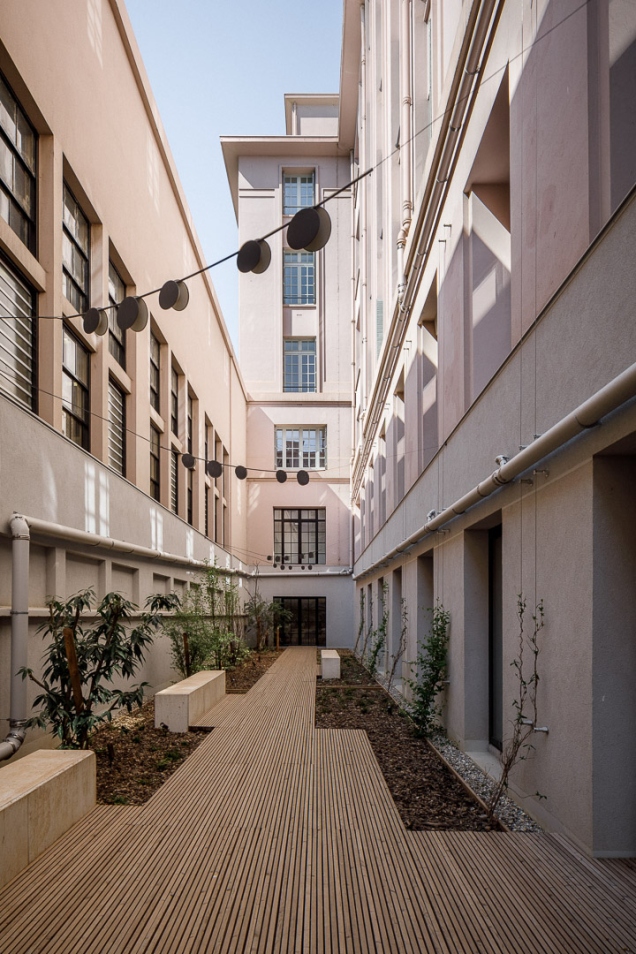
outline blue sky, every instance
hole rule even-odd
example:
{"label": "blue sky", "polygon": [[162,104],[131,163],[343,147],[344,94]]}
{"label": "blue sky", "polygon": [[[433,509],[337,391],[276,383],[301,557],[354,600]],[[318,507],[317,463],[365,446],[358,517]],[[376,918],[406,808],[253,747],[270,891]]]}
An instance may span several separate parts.
{"label": "blue sky", "polygon": [[[284,135],[284,94],[288,92],[338,92],[343,0],[245,0],[241,3],[221,0],[125,0],[182,183],[208,263],[237,249],[237,229],[219,141],[221,135]],[[237,269],[234,260],[215,268],[211,274],[228,328],[237,349],[238,335]]]}

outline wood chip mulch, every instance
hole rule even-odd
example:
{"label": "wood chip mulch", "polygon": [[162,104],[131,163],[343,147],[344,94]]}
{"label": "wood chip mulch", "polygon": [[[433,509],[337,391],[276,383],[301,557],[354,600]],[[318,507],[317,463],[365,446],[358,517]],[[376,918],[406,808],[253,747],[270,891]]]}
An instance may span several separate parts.
{"label": "wood chip mulch", "polygon": [[[413,724],[383,689],[367,691],[346,687],[363,684],[369,675],[354,657],[341,653],[341,681],[330,681],[323,687],[318,680],[316,699],[316,728],[360,729],[366,731],[375,755],[405,826],[412,830],[459,830],[482,831],[491,829],[481,805],[471,797],[423,738],[419,737]],[[373,687],[379,685],[371,679]]]}
{"label": "wood chip mulch", "polygon": [[[206,737],[206,733],[194,732],[178,734],[154,728],[154,701],[150,700],[140,709],[124,713],[102,727],[93,735],[91,746],[97,757],[97,800],[99,804],[139,805],[145,803]],[[226,673],[226,691],[247,692],[277,659],[283,651],[267,650],[259,654],[253,652],[244,664]]]}

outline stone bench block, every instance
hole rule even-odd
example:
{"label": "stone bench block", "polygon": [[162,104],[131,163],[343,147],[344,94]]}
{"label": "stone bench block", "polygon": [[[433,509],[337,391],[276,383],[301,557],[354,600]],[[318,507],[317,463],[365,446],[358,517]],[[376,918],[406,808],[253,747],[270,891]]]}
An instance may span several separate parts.
{"label": "stone bench block", "polygon": [[162,723],[172,732],[181,733],[185,732],[225,696],[225,671],[201,671],[155,694],[155,727],[159,727]]}
{"label": "stone bench block", "polygon": [[323,680],[336,679],[341,679],[340,662],[339,653],[335,650],[326,649],[328,650],[321,650],[321,671]]}
{"label": "stone bench block", "polygon": [[94,807],[96,803],[96,758],[92,751],[39,750],[0,768],[0,887],[8,882]]}

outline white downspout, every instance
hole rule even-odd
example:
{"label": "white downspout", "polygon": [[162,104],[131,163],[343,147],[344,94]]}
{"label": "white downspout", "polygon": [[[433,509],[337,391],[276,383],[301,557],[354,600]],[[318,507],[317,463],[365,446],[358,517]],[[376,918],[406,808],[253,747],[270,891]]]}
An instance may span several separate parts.
{"label": "white downspout", "polygon": [[18,750],[23,743],[26,733],[27,707],[27,684],[18,671],[27,665],[29,607],[28,602],[30,533],[28,523],[22,515],[14,514],[10,521],[12,540],[12,598],[11,621],[11,681],[10,730],[6,738],[0,745],[0,761],[11,758]]}

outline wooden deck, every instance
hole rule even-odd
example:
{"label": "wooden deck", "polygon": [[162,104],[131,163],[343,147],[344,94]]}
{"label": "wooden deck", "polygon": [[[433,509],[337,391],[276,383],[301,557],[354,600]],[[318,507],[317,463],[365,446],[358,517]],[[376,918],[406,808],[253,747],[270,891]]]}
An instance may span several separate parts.
{"label": "wooden deck", "polygon": [[290,648],[247,695],[228,698],[207,721],[215,728],[188,760],[143,807],[100,806],[0,892],[0,951],[4,954],[175,954],[179,952],[400,952],[478,952],[568,954],[636,951],[636,863],[617,861],[594,862],[578,856],[564,841],[554,836],[405,832],[364,732],[314,729],[315,650]]}

